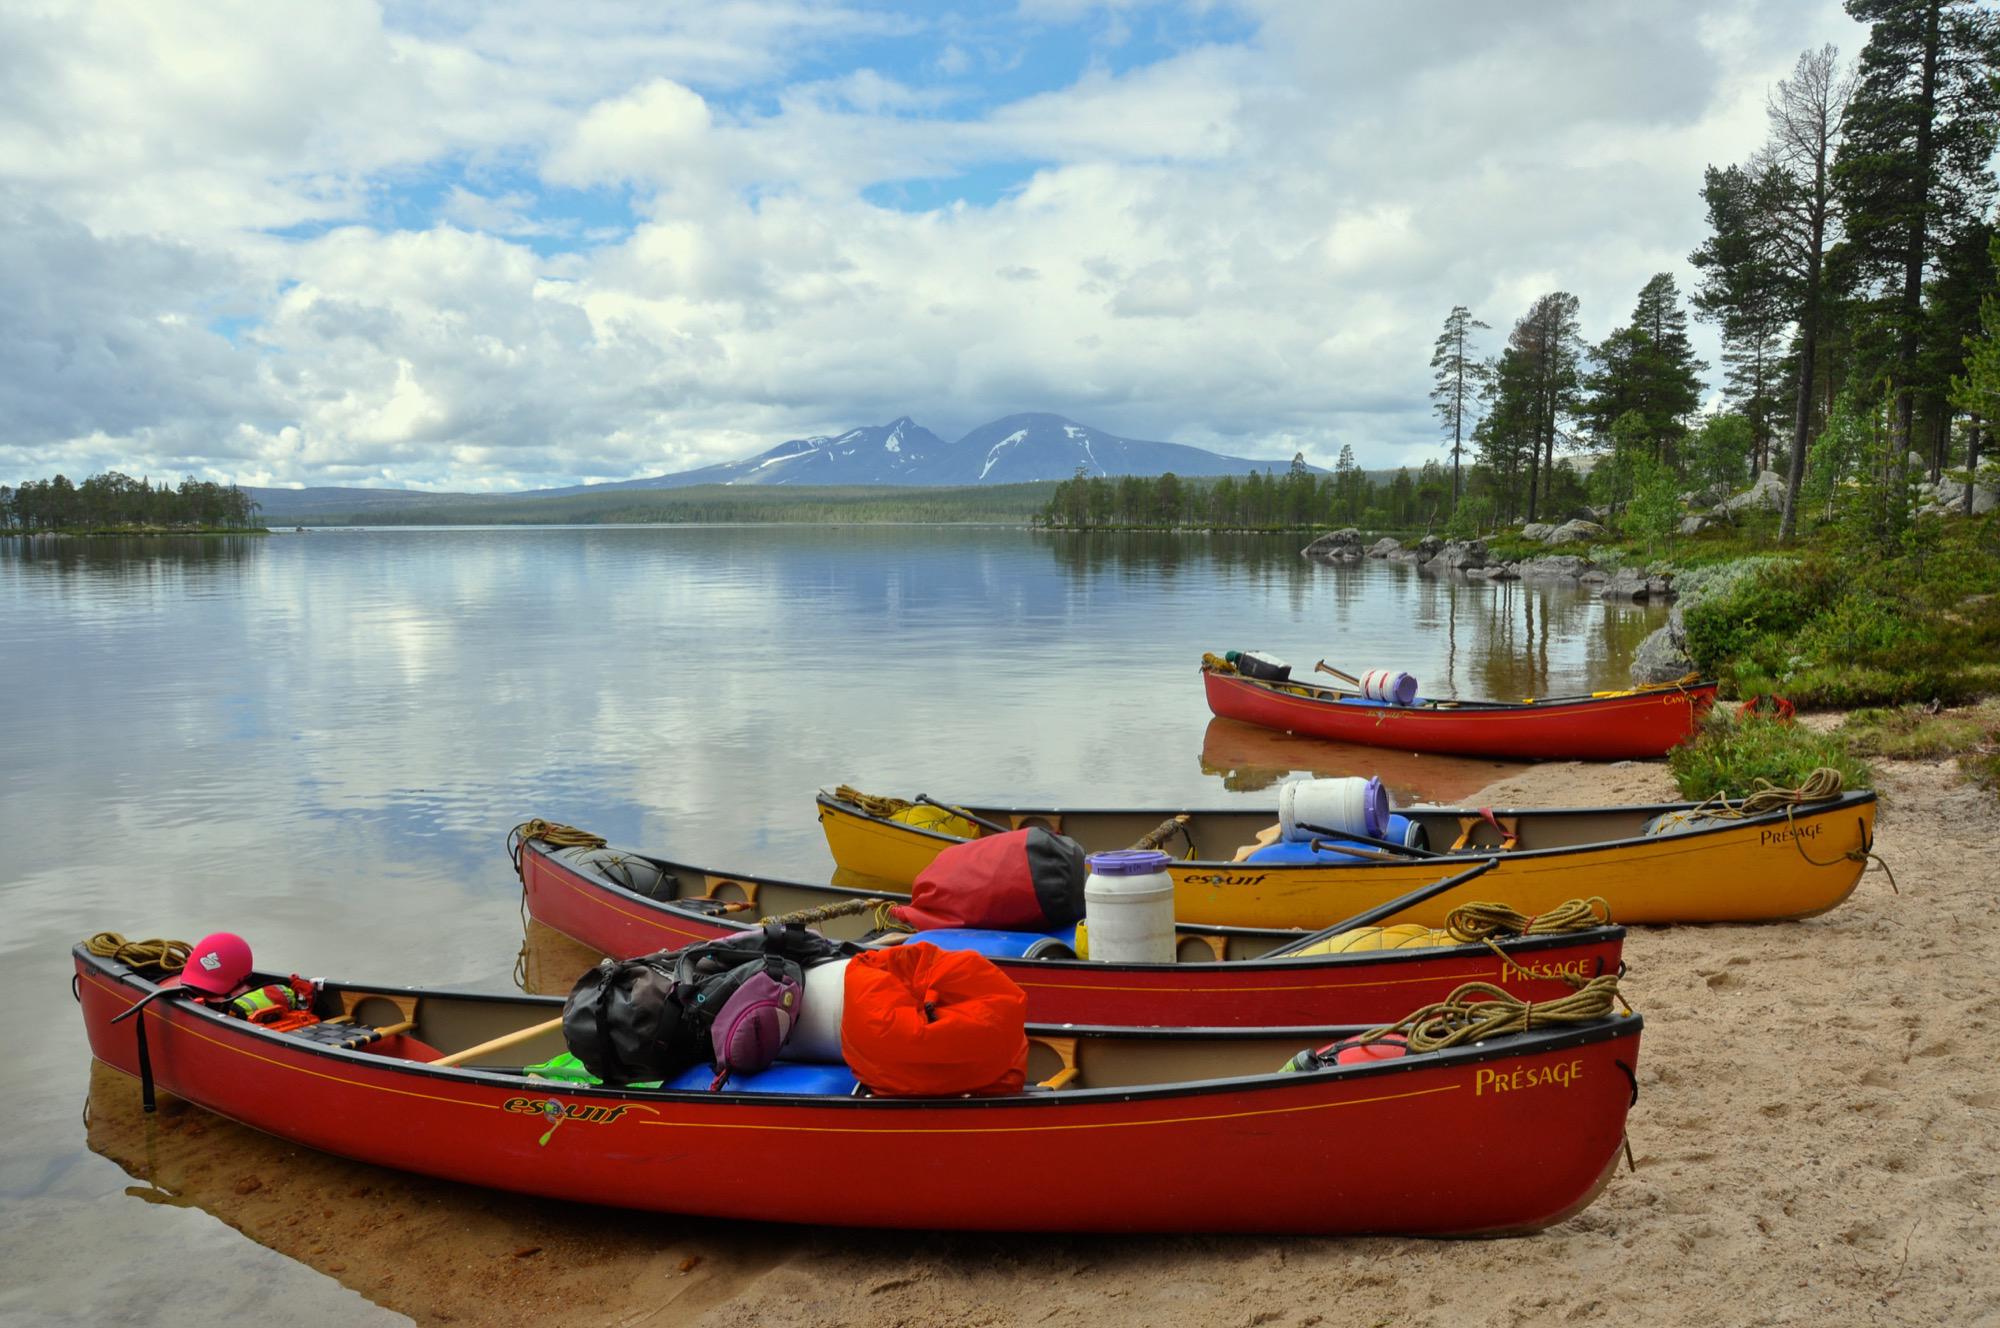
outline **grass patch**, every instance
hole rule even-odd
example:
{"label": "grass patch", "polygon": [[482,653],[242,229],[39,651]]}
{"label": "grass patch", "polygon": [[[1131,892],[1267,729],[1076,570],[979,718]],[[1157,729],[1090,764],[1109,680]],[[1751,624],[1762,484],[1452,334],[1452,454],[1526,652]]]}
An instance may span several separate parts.
{"label": "grass patch", "polygon": [[1988,706],[1971,712],[1933,714],[1918,706],[1892,709],[1866,708],[1851,712],[1837,732],[1852,751],[1861,755],[1893,759],[1920,760],[1975,753],[2000,733],[2000,711]]}
{"label": "grass patch", "polygon": [[1867,763],[1851,751],[1839,734],[1818,733],[1804,726],[1757,715],[1740,720],[1719,710],[1712,711],[1696,738],[1669,752],[1669,767],[1684,798],[1697,801],[1720,795],[1738,800],[1759,789],[1761,780],[1780,788],[1798,788],[1820,766],[1839,771],[1848,790],[1873,786],[1873,774]]}
{"label": "grass patch", "polygon": [[[1777,692],[1802,705],[1823,707],[1892,706],[1925,701],[1958,702],[2000,687],[2000,524],[1981,518],[1946,523],[1922,545],[1890,557],[1862,557],[1820,544],[1795,559],[1763,559],[1716,570],[1684,613],[1687,647],[1700,670],[1723,681],[1725,696]],[[1683,579],[1683,591],[1704,580],[1698,575]]]}

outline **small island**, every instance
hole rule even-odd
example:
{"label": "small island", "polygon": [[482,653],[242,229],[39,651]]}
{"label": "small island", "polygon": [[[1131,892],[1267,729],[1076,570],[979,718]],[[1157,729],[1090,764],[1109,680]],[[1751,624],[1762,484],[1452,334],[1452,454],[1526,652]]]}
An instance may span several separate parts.
{"label": "small island", "polygon": [[260,505],[233,483],[226,486],[189,477],[176,486],[108,471],[75,484],[61,473],[50,479],[24,481],[17,489],[0,484],[0,536],[170,536],[263,535],[270,532],[254,519]]}

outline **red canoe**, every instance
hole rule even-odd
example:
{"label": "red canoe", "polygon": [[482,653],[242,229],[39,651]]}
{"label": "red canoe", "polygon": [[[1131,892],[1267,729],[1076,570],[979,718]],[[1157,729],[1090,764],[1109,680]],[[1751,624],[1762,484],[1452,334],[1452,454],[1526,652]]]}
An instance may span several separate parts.
{"label": "red canoe", "polygon": [[[1620,969],[1624,928],[1609,925],[1573,933],[1497,939],[1508,962],[1483,944],[1257,959],[1301,934],[1279,930],[1193,926],[1180,928],[1182,954],[1200,958],[1171,964],[1133,964],[1071,959],[991,957],[1027,993],[1031,1020],[1099,1025],[1249,1027],[1392,1022],[1416,1006],[1441,999],[1468,980],[1492,982],[1531,1002],[1555,999],[1574,990],[1570,981]],[[744,929],[746,919],[876,897],[864,891],[728,874],[612,849],[556,849],[533,839],[519,846],[517,864],[530,914],[540,922],[603,954],[623,958],[677,947]],[[839,939],[860,939],[871,924],[866,914],[836,917],[812,924]],[[659,899],[631,887],[642,881]]]}
{"label": "red canoe", "polygon": [[1641,1020],[1631,1015],[1501,1037],[1400,1059],[1274,1074],[1294,1052],[1353,1030],[1116,1030],[1032,1028],[1031,1074],[1062,1085],[992,1098],[913,1099],[603,1088],[529,1079],[518,1068],[562,1049],[555,1032],[491,1055],[513,1063],[450,1069],[422,1061],[548,1020],[560,1009],[556,999],[328,984],[322,1009],[352,1006],[358,1019],[414,1020],[413,1030],[351,1050],[277,1032],[167,996],[119,1025],[110,1021],[159,989],[131,968],[76,947],[77,992],[93,1054],[115,1068],[138,1075],[142,1021],[153,1083],[178,1097],[284,1139],[378,1165],[553,1198],[717,1217],[927,1229],[1078,1231],[1489,1234],[1537,1229],[1582,1209],[1606,1183],[1618,1157],[1634,1086]]}
{"label": "red canoe", "polygon": [[1406,707],[1361,699],[1348,692],[1297,681],[1268,681],[1202,667],[1209,706],[1215,715],[1294,734],[1407,751],[1491,757],[1557,760],[1615,760],[1659,757],[1692,734],[1717,693],[1714,682],[1679,684],[1599,696],[1539,699],[1514,703],[1475,701],[1427,701]]}

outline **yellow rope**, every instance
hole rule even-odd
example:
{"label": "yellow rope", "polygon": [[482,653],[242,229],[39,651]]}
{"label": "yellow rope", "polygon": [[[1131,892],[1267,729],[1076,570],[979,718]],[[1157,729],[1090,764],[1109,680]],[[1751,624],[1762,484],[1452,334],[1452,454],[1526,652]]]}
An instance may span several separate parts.
{"label": "yellow rope", "polygon": [[604,838],[569,825],[536,818],[519,824],[510,831],[507,838],[507,849],[516,869],[517,877],[522,875],[521,852],[527,842],[540,841],[558,848],[582,847],[587,848],[603,848],[608,843]]}
{"label": "yellow rope", "polygon": [[[1534,916],[1524,915],[1502,903],[1472,902],[1453,910],[1447,917],[1445,930],[1458,942],[1483,944],[1501,961],[1504,972],[1510,969],[1522,980],[1534,980],[1539,976],[1519,963],[1493,939],[1500,935],[1526,936],[1571,933],[1611,924],[1609,903],[1599,896],[1584,900],[1572,899]],[[1575,989],[1582,989],[1588,981],[1579,974],[1559,973],[1553,976]]]}
{"label": "yellow rope", "polygon": [[1611,917],[1608,902],[1599,896],[1587,900],[1572,899],[1536,915],[1525,915],[1504,904],[1487,902],[1470,902],[1452,910],[1446,918],[1445,929],[1460,943],[1478,943],[1498,934],[1525,935],[1561,934],[1610,925]]}
{"label": "yellow rope", "polygon": [[192,945],[184,941],[155,938],[141,941],[128,941],[120,934],[113,932],[99,932],[86,942],[86,949],[94,956],[113,959],[136,970],[164,975],[181,971],[190,958]]}
{"label": "yellow rope", "polygon": [[878,818],[887,818],[916,805],[910,801],[891,797],[866,794],[845,783],[835,788],[834,795],[838,800],[854,805],[869,815]]}
{"label": "yellow rope", "polygon": [[1663,817],[1650,833],[1659,835],[1672,825],[1685,823],[1698,819],[1744,819],[1810,803],[1830,800],[1838,797],[1844,789],[1844,778],[1838,770],[1830,767],[1818,767],[1798,788],[1783,788],[1761,778],[1756,780],[1757,788],[1738,802],[1732,803],[1726,791],[1715,794],[1688,809]]}
{"label": "yellow rope", "polygon": [[1239,671],[1234,665],[1225,659],[1213,653],[1204,652],[1202,659],[1202,670],[1222,674],[1235,674]]}
{"label": "yellow rope", "polygon": [[1610,1016],[1618,993],[1618,976],[1608,973],[1596,977],[1571,994],[1540,1003],[1525,1001],[1500,987],[1484,982],[1465,983],[1442,1001],[1417,1010],[1396,1023],[1368,1033],[1361,1041],[1374,1040],[1391,1033],[1401,1033],[1412,1053],[1436,1051],[1463,1043],[1552,1025],[1593,1022]]}

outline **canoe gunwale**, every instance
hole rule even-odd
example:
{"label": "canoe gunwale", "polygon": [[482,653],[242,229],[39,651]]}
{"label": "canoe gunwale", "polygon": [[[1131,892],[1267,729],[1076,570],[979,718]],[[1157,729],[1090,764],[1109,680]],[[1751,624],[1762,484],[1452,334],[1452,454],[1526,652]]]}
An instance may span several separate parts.
{"label": "canoe gunwale", "polygon": [[[1224,971],[1274,973],[1386,964],[1422,963],[1448,953],[1471,951],[1491,952],[1484,944],[1450,946],[1216,960],[1193,960],[1159,964],[1042,957],[1007,956],[1000,964],[1004,969],[1018,964],[1052,972],[1131,973],[1174,972],[1194,976]],[[667,916],[708,926],[750,929],[754,926],[687,905],[684,901],[658,900],[642,895],[596,872],[564,860],[536,841],[525,846],[558,870],[583,878],[590,886],[616,895],[621,904],[636,905]],[[1575,932],[1493,938],[1507,954],[1523,954],[1625,940],[1626,928],[1614,923]],[[646,861],[665,871],[686,870],[748,883],[798,889],[832,891],[864,898],[877,898],[886,892],[857,890],[734,873],[716,873],[700,867],[617,848],[620,854]],[[1175,928],[1184,937],[1216,936],[1295,941],[1314,930],[1183,923]]]}
{"label": "canoe gunwale", "polygon": [[[1680,693],[1694,698],[1719,690],[1718,680],[1702,680],[1678,686],[1671,684],[1631,690],[1610,696],[1578,695],[1512,701],[1426,698],[1423,705],[1403,706],[1366,702],[1350,707],[1358,710],[1391,709],[1400,713],[1453,715],[1546,713]],[[1364,700],[1339,689],[1301,680],[1274,681],[1237,674],[1219,674],[1204,668],[1203,672],[1224,681],[1236,683],[1299,700],[1320,701],[1333,706]],[[1280,690],[1287,687],[1305,687],[1313,693],[1310,697]]]}
{"label": "canoe gunwale", "polygon": [[[282,1070],[296,1069],[258,1053],[266,1047],[373,1073],[386,1072],[419,1083],[450,1084],[487,1089],[528,1087],[545,1094],[635,1102],[750,1102],[758,1106],[809,1105],[816,1109],[880,1111],[970,1111],[1029,1108],[1042,1110],[1298,1088],[1304,1080],[1333,1075],[1343,1082],[1542,1055],[1637,1036],[1644,1028],[1641,1014],[1616,1014],[1586,1025],[1529,1032],[1397,1059],[1331,1067],[1306,1075],[1278,1072],[1135,1087],[1086,1088],[990,1097],[848,1097],[805,1094],[635,1088],[571,1083],[473,1067],[444,1067],[306,1041],[185,1001],[150,1003],[137,1017],[172,1029],[178,1016],[223,1034],[218,1043]],[[1370,1030],[1369,1024],[1284,1028],[1118,1026],[1029,1024],[1029,1036],[1132,1040],[1229,1040],[1318,1045]],[[131,995],[130,1006],[159,987],[126,965],[92,954],[80,943],[71,949],[78,977],[115,995]],[[332,990],[516,1004],[559,1010],[564,998],[327,981]]]}
{"label": "canoe gunwale", "polygon": [[[1504,863],[1607,850],[1612,848],[1691,840],[1780,824],[1795,824],[1877,802],[1875,789],[1848,790],[1829,801],[1728,820],[1670,835],[1642,835],[1570,845],[1510,849],[1501,855]],[[1428,815],[1482,816],[1532,818],[1542,814],[1583,815],[1645,815],[1645,819],[1672,812],[1692,812],[1702,804],[1679,802],[1563,808],[1451,807],[1422,804],[1396,809]],[[823,790],[815,796],[820,808],[888,829],[892,833],[936,839],[942,847],[966,841],[955,836],[878,817]],[[952,805],[1019,816],[1065,816],[1154,815],[1153,809],[991,807],[968,800]],[[1414,862],[1358,859],[1348,863],[1255,863],[1257,870],[1280,873],[1368,870],[1374,868],[1407,869]],[[1469,866],[1498,852],[1488,846],[1421,859],[1421,865],[1437,865],[1441,876],[1450,874],[1451,865]],[[1200,868],[1240,870],[1246,865],[1227,859],[1174,859],[1169,870]],[[1237,806],[1186,810],[1188,816],[1236,816],[1264,809]],[[1179,814],[1161,809],[1161,818]]]}

